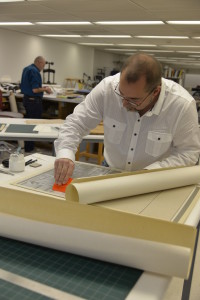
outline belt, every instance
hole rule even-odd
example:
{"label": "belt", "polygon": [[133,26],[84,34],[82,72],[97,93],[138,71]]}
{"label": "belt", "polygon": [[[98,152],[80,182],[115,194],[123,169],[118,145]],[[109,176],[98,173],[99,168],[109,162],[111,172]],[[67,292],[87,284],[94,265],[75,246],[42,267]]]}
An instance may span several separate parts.
{"label": "belt", "polygon": [[39,100],[37,99],[42,100],[42,97],[36,96],[37,97],[33,97],[25,95],[24,96],[25,101],[26,99],[29,100]]}

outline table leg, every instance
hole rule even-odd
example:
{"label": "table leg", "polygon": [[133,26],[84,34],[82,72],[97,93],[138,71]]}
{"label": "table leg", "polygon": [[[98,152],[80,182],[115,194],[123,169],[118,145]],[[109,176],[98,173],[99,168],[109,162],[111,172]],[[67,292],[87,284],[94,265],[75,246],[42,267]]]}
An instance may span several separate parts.
{"label": "table leg", "polygon": [[198,240],[199,236],[200,222],[199,223],[197,227],[197,233],[195,245],[194,250],[192,262],[189,278],[186,280],[184,282],[182,294],[182,296],[181,300],[188,300],[190,298],[190,294],[192,281],[194,269],[194,265],[197,253],[196,254],[197,250]]}

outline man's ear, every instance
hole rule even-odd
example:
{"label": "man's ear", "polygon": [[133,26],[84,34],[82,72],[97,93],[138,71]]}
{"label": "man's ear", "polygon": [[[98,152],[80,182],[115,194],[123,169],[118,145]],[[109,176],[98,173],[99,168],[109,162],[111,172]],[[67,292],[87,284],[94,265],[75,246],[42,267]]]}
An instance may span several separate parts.
{"label": "man's ear", "polygon": [[155,95],[153,96],[158,96],[159,95],[161,90],[161,86],[160,85],[156,87],[153,93]]}

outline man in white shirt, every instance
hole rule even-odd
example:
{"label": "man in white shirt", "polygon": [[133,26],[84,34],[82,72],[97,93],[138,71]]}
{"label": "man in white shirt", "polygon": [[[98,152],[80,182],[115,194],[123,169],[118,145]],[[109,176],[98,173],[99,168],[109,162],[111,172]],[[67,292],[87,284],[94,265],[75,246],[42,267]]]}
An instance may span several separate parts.
{"label": "man in white shirt", "polygon": [[55,180],[57,184],[64,184],[72,174],[74,168],[75,154],[83,136],[85,136],[103,120],[104,128],[104,156],[106,161],[109,166],[129,171],[143,169],[150,169],[181,166],[195,165],[198,160],[200,152],[200,137],[198,125],[198,119],[195,100],[183,87],[172,81],[162,78],[162,70],[159,62],[151,56],[139,53],[130,57],[124,64],[120,73],[106,78],[99,83],[90,93],[83,102],[76,107],[73,114],[69,115],[61,129],[58,138],[55,142],[55,147],[57,158],[55,162]]}

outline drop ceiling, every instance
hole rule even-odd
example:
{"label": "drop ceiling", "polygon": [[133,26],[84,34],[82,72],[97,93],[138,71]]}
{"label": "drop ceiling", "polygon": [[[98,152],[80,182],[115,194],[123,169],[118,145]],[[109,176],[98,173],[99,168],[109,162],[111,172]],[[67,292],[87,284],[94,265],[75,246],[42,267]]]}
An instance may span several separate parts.
{"label": "drop ceiling", "polygon": [[[200,66],[200,25],[180,25],[168,24],[167,21],[177,20],[182,21],[189,20],[200,21],[200,0],[93,0],[45,0],[41,1],[33,0],[28,1],[7,3],[0,2],[0,22],[32,22],[30,26],[17,25],[7,26],[0,25],[0,29],[6,29],[37,36],[44,35],[61,35],[60,37],[44,37],[77,44],[89,43],[89,45],[100,50],[123,55],[129,55],[137,51],[144,51],[153,55],[165,63],[174,63],[196,67]],[[102,25],[94,23],[101,21],[163,21],[162,25]],[[50,22],[83,21],[90,21],[91,25],[49,25],[37,24],[37,22]],[[111,36],[128,35],[131,37],[118,38],[120,37],[88,37],[88,35],[102,35]],[[80,37],[63,37],[62,35],[80,35]],[[170,35],[172,38],[165,38]],[[154,36],[154,38],[149,38],[149,36]],[[157,36],[162,36],[162,38],[157,38]],[[144,39],[140,36],[146,36]],[[99,45],[101,43],[106,45]]]}

